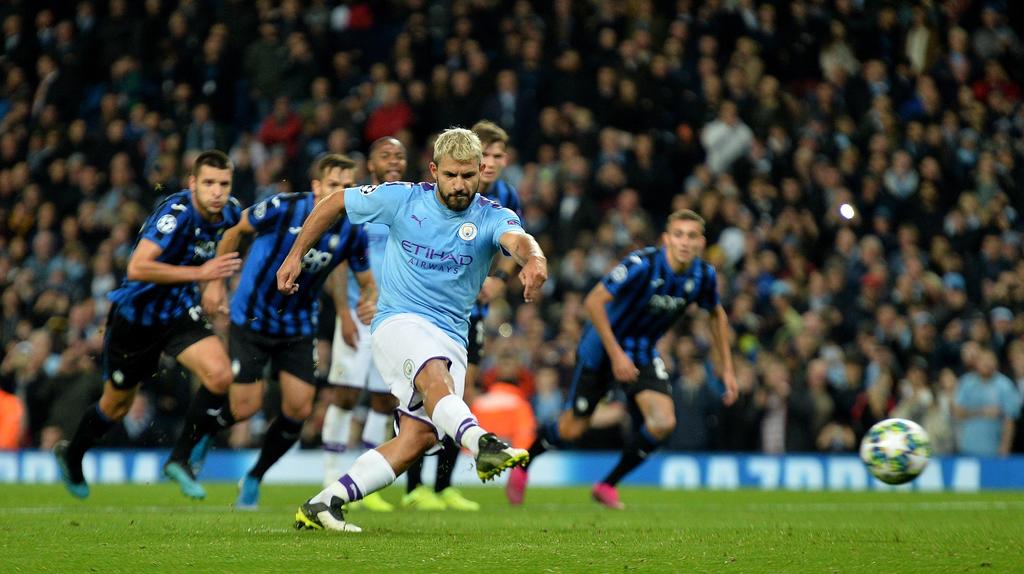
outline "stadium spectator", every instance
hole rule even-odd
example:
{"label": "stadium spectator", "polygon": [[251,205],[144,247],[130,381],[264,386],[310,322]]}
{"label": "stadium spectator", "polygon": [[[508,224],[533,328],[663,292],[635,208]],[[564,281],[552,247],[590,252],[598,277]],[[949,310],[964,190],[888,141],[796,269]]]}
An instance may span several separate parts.
{"label": "stadium spectator", "polygon": [[[183,183],[193,150],[215,143],[235,160],[235,192],[245,206],[277,192],[306,189],[304,167],[318,153],[364,149],[367,135],[393,131],[417,158],[443,124],[491,119],[510,132],[509,166],[503,175],[522,192],[524,222],[552,258],[549,294],[536,310],[511,300],[488,324],[533,349],[525,366],[538,373],[557,368],[559,392],[567,390],[582,320],[572,304],[628,252],[646,239],[642,224],[657,227],[673,209],[694,208],[708,219],[708,258],[721,269],[721,297],[737,335],[736,348],[750,361],[749,390],[734,407],[718,411],[719,432],[730,423],[756,429],[780,395],[770,365],[783,361],[793,401],[811,394],[802,384],[813,359],[826,359],[833,418],[802,448],[852,448],[868,420],[897,411],[923,416],[938,448],[952,450],[950,416],[956,376],[969,372],[960,355],[968,341],[995,349],[1000,371],[1019,381],[1015,350],[1024,334],[1024,268],[1021,263],[1024,203],[1021,12],[1017,2],[921,3],[906,7],[857,2],[642,2],[621,12],[605,0],[592,3],[466,2],[439,3],[222,2],[204,11],[178,1],[17,3],[0,7],[0,326],[6,379],[26,406],[27,442],[36,447],[62,396],[37,392],[31,382],[56,376],[18,364],[42,329],[52,340],[47,364],[57,366],[69,344],[59,326],[82,304],[95,309],[88,325],[102,324],[109,307],[104,295],[121,280],[140,217]],[[893,354],[888,398],[868,384],[878,371],[862,352],[869,337]],[[618,199],[628,187],[639,195],[624,224]],[[768,441],[784,448],[787,427],[769,426]],[[793,334],[812,328],[820,345],[808,345]],[[915,367],[924,360],[931,407]],[[175,416],[153,400],[160,426]],[[740,448],[761,448],[735,436],[725,441]],[[400,115],[384,111],[384,102],[399,102]]]}
{"label": "stadium spectator", "polygon": [[957,390],[954,411],[959,422],[957,435],[959,452],[975,456],[1006,456],[1010,451],[1015,431],[1015,423],[1020,414],[1020,395],[1012,381],[997,370],[998,364],[995,353],[986,349],[979,351],[973,370],[962,376]]}
{"label": "stadium spectator", "polygon": [[0,389],[0,450],[18,449],[22,444],[22,428],[25,409],[19,398],[3,389]]}

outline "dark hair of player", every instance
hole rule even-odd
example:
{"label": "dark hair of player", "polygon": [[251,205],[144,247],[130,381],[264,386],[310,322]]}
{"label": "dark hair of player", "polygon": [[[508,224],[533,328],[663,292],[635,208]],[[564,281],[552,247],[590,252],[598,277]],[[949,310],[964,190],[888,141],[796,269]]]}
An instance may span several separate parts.
{"label": "dark hair of player", "polygon": [[198,176],[201,167],[206,166],[221,170],[225,169],[229,170],[233,169],[233,164],[227,155],[221,151],[217,150],[208,150],[199,154],[194,161],[191,175]]}
{"label": "dark hair of player", "polygon": [[317,179],[322,181],[330,171],[337,168],[343,170],[356,168],[356,162],[343,154],[329,154],[322,157],[317,163],[316,174]]}

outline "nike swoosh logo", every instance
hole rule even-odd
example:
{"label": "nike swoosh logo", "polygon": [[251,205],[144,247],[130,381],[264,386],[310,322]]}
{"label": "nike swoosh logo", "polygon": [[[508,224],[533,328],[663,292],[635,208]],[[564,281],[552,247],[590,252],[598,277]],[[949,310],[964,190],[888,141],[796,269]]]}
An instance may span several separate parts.
{"label": "nike swoosh logo", "polygon": [[212,417],[216,417],[220,415],[223,409],[224,408],[217,408],[215,409],[208,409],[206,410],[206,414]]}
{"label": "nike swoosh logo", "polygon": [[302,229],[301,225],[300,227],[289,227],[289,233],[296,235],[300,233]]}

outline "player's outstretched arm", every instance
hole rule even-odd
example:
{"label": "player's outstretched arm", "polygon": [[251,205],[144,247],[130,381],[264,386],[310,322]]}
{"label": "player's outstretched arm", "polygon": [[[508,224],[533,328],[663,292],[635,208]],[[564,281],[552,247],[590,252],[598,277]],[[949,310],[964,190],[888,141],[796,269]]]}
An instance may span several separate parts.
{"label": "player's outstretched arm", "polygon": [[584,306],[589,313],[591,322],[599,336],[611,363],[613,374],[618,381],[628,383],[635,382],[639,375],[639,371],[635,364],[622,348],[615,336],[606,310],[607,304],[613,300],[614,296],[603,283],[599,282],[588,294],[584,301]]}
{"label": "player's outstretched arm", "polygon": [[515,262],[522,267],[519,276],[524,288],[524,300],[531,303],[539,297],[541,288],[546,280],[548,275],[546,258],[536,240],[530,234],[519,232],[510,232],[501,235],[500,240],[501,245],[511,256]]}
{"label": "player's outstretched arm", "polygon": [[726,390],[723,399],[723,403],[728,406],[734,403],[737,397],[737,386],[731,353],[730,340],[730,328],[727,313],[721,305],[717,305],[711,313],[710,324],[714,348],[718,357],[721,369],[721,377]]}
{"label": "player's outstretched arm", "polygon": [[341,216],[344,210],[344,190],[330,194],[318,203],[303,223],[302,229],[284,260],[277,273],[278,290],[286,294],[293,294],[299,289],[296,281],[301,271],[301,258]]}
{"label": "player's outstretched arm", "polygon": [[129,280],[162,284],[171,284],[213,280],[226,278],[238,271],[242,265],[238,252],[231,252],[219,255],[199,266],[174,265],[156,261],[162,251],[158,244],[144,237],[139,242],[131,256],[127,268],[127,276]]}
{"label": "player's outstretched arm", "polygon": [[[209,316],[228,312],[227,301],[227,290],[225,281],[221,279],[201,282],[200,287],[202,295],[201,302],[204,312]],[[239,223],[227,230],[218,242],[217,255],[221,256],[238,251],[242,236],[257,232],[248,219],[248,209],[242,212]]]}

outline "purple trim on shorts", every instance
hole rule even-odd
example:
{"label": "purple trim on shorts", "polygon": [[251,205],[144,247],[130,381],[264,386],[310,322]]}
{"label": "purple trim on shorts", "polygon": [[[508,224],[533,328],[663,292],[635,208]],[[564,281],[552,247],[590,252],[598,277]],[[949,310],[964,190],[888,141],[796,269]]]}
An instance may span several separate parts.
{"label": "purple trim on shorts", "polygon": [[363,448],[368,450],[377,448],[380,445],[372,443],[368,441],[363,440],[362,442],[361,440],[362,446]]}
{"label": "purple trim on shorts", "polygon": [[440,441],[443,437],[442,431],[439,430],[433,422],[428,419],[415,415],[401,408],[395,410],[396,416],[396,427],[400,427],[400,416],[406,416],[420,421],[432,427]]}
{"label": "purple trim on shorts", "polygon": [[323,450],[329,452],[338,454],[345,453],[347,449],[346,445],[338,443],[323,443]]}
{"label": "purple trim on shorts", "polygon": [[351,477],[347,474],[346,474],[339,478],[339,483],[346,488],[346,490],[349,496],[348,503],[363,499],[363,494]]}
{"label": "purple trim on shorts", "polygon": [[419,366],[412,379],[413,392],[409,403],[406,408],[408,412],[417,410],[423,406],[423,400],[418,403],[414,403],[418,395],[422,399],[422,396],[416,387],[415,381],[419,374],[430,361],[437,359],[446,360],[449,370],[452,364],[452,360],[446,356],[435,356],[427,359]]}
{"label": "purple trim on shorts", "polygon": [[441,359],[447,361],[447,367],[449,370],[453,362],[449,357],[445,356],[435,356],[427,359],[420,365],[413,377],[412,380],[414,388],[415,390],[415,380],[426,365],[428,363],[433,360],[437,359]]}
{"label": "purple trim on shorts", "polygon": [[461,445],[463,435],[466,431],[475,426],[479,427],[477,420],[474,418],[470,417],[461,422],[454,438],[457,445]]}

